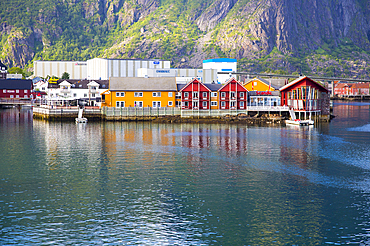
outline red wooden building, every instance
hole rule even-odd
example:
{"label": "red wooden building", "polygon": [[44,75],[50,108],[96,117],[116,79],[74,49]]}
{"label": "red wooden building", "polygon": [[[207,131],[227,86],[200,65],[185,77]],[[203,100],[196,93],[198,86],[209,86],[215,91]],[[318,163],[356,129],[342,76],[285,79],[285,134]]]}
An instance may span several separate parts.
{"label": "red wooden building", "polygon": [[288,106],[295,111],[304,112],[306,115],[306,112],[312,113],[312,112],[326,115],[330,115],[330,95],[328,90],[323,86],[317,82],[305,76],[306,77],[301,77],[280,88],[281,94],[281,106]]}
{"label": "red wooden building", "polygon": [[0,79],[0,98],[13,99],[27,99],[31,98],[32,91],[33,89],[33,85],[32,80],[14,79]]}
{"label": "red wooden building", "polygon": [[181,94],[181,109],[208,110],[210,109],[211,94],[211,90],[201,82],[197,79],[194,79],[190,82],[179,91]]}
{"label": "red wooden building", "polygon": [[238,110],[240,109],[243,110],[247,108],[248,94],[248,90],[239,82],[234,78],[231,78],[227,83],[218,90],[219,94],[219,109],[223,109]]}

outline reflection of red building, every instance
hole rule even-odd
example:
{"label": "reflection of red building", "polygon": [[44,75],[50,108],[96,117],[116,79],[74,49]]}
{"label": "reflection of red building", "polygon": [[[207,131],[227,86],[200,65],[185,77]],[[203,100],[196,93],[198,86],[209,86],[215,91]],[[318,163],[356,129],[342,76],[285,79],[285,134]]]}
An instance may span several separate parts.
{"label": "reflection of red building", "polygon": [[247,94],[248,90],[239,82],[234,78],[231,78],[227,83],[218,90],[219,94],[219,109],[246,109],[247,103]]}
{"label": "reflection of red building", "polygon": [[184,109],[202,109],[209,110],[210,108],[211,94],[211,90],[203,84],[203,83],[196,79],[194,79],[190,82],[180,90],[181,96],[181,108]]}
{"label": "reflection of red building", "polygon": [[295,111],[308,112],[315,112],[327,115],[329,114],[330,106],[330,98],[329,91],[325,87],[311,79],[307,77],[300,77],[292,82],[280,88],[281,94],[281,106],[288,106]]}

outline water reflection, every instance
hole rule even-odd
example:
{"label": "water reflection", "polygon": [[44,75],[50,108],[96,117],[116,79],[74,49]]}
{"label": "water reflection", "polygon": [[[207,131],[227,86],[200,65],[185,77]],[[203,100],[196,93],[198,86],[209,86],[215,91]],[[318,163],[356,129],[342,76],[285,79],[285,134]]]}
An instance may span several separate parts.
{"label": "water reflection", "polygon": [[[0,244],[91,244],[190,245],[198,244],[263,245],[281,244],[294,245],[315,245],[329,243],[368,242],[369,197],[367,193],[370,186],[368,177],[369,139],[363,138],[362,132],[356,131],[348,132],[348,128],[365,126],[369,118],[361,108],[353,107],[365,116],[355,121],[344,124],[348,119],[342,118],[347,112],[337,111],[337,118],[329,124],[312,127],[250,127],[245,125],[227,124],[162,124],[146,122],[110,122],[81,124],[38,121],[13,111],[1,111],[0,192]],[[360,141],[354,141],[354,136],[360,137]]]}

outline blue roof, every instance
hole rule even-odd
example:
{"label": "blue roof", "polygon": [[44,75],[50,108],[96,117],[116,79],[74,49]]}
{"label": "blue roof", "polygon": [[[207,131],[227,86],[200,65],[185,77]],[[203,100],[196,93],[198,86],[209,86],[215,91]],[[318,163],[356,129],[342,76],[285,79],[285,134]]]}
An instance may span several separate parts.
{"label": "blue roof", "polygon": [[225,58],[219,58],[215,59],[203,60],[203,63],[216,62],[237,62],[237,59]]}

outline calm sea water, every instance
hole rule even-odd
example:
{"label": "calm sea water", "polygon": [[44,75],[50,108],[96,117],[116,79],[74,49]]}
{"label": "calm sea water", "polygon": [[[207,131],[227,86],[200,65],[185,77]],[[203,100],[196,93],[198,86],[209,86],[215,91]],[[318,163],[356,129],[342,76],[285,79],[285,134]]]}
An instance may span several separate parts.
{"label": "calm sea water", "polygon": [[0,245],[102,245],[277,245],[370,244],[370,103],[337,103],[334,108],[335,119],[331,123],[318,125],[314,127],[260,127],[226,124],[162,124],[142,122],[90,122],[86,125],[33,120],[31,110],[22,110],[20,114],[14,109],[0,110]]}

